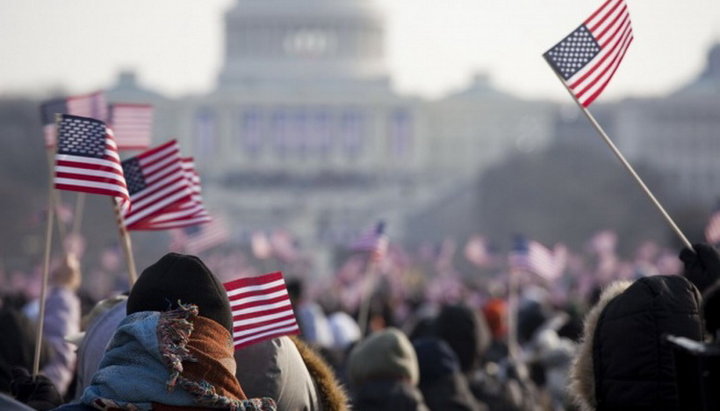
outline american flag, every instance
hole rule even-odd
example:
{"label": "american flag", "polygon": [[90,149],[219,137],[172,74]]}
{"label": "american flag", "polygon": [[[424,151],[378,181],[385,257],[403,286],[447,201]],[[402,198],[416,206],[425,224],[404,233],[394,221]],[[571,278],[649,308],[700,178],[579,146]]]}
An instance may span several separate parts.
{"label": "american flag", "polygon": [[103,122],[93,119],[64,114],[58,116],[58,139],[56,159],[54,184],[56,189],[107,195],[121,199],[124,210],[130,207],[130,196],[112,132]]}
{"label": "american flag", "polygon": [[233,338],[236,349],[255,343],[285,335],[299,334],[299,328],[293,310],[282,273],[276,272],[255,277],[247,277],[224,283],[228,295],[233,316]]}
{"label": "american flag", "polygon": [[46,147],[54,147],[56,143],[57,135],[56,123],[55,119],[57,114],[68,114],[82,117],[86,117],[104,121],[107,119],[107,109],[105,96],[103,91],[98,91],[90,94],[74,96],[50,100],[41,105],[41,114],[44,127],[44,134]]}
{"label": "american flag", "polygon": [[164,144],[146,151],[137,156],[124,160],[122,166],[127,181],[133,209],[123,215],[127,228],[132,231],[136,225],[183,201],[189,201],[191,194],[190,188],[186,179],[182,172],[179,147],[177,140],[172,140]]}
{"label": "american flag", "polygon": [[509,264],[512,269],[532,272],[539,275],[547,280],[553,280],[559,277],[565,268],[563,258],[557,258],[553,252],[537,241],[532,240],[528,241],[523,237],[516,237],[514,245],[509,257]]}
{"label": "american flag", "polygon": [[182,158],[181,163],[184,176],[188,184],[191,193],[190,197],[164,210],[158,214],[137,224],[135,230],[163,230],[186,227],[206,223],[211,221],[211,217],[204,207],[201,194],[201,183],[200,178],[195,169],[193,158]]}
{"label": "american flag", "polygon": [[109,123],[115,134],[116,141],[119,150],[143,150],[148,148],[151,143],[154,110],[152,105],[144,104],[137,104],[117,103],[110,106],[110,111]]}
{"label": "american flag", "polygon": [[705,230],[705,234],[707,242],[714,245],[720,243],[720,207],[713,212],[710,218]]}
{"label": "american flag", "polygon": [[181,229],[173,230],[173,241],[172,248],[176,250],[180,250],[190,254],[199,254],[203,252],[226,242],[230,237],[227,224],[222,217],[215,217],[208,223],[200,226],[198,225],[189,226]]}
{"label": "american flag", "polygon": [[608,0],[587,19],[574,31],[544,54],[545,59],[570,89],[580,104],[587,107],[601,94],[619,66],[629,46],[633,40],[633,33],[628,10],[624,0]]}
{"label": "american flag", "polygon": [[374,228],[367,230],[354,240],[354,241],[351,245],[351,250],[358,252],[369,252],[373,261],[378,261],[383,258],[383,257],[387,251],[389,241],[385,232],[385,224],[383,221],[379,221]]}

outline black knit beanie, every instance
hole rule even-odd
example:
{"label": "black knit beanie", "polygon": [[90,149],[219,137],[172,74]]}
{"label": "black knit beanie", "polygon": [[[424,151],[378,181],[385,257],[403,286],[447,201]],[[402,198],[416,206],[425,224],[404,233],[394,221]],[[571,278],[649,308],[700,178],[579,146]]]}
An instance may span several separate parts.
{"label": "black knit beanie", "polygon": [[184,304],[193,304],[198,306],[199,315],[213,320],[223,326],[232,334],[232,316],[227,295],[224,287],[200,259],[194,256],[172,253],[168,253],[155,263],[144,270],[133,287],[127,301],[127,314],[143,311],[164,311],[177,308],[178,301]]}

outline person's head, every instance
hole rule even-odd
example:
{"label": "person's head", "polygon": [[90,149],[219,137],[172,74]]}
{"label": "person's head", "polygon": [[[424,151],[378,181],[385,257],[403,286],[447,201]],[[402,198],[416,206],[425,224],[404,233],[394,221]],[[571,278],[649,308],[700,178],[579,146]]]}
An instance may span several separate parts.
{"label": "person's head", "polygon": [[435,321],[435,333],[451,347],[459,359],[463,372],[468,372],[479,366],[483,355],[490,343],[491,338],[489,330],[484,318],[469,307],[462,305],[446,305],[441,310]]}
{"label": "person's head", "polygon": [[352,384],[359,385],[372,380],[403,380],[409,382],[413,385],[417,385],[419,381],[419,369],[417,357],[414,348],[408,339],[400,330],[391,327],[375,333],[358,343],[351,352],[348,361],[348,371],[349,379]]}
{"label": "person's head", "polygon": [[177,308],[179,303],[186,304],[193,304],[198,306],[199,316],[211,319],[223,326],[232,336],[233,326],[232,316],[227,295],[225,289],[221,283],[198,257],[173,253],[168,253],[155,263],[144,270],[133,287],[127,301],[127,315],[143,311],[164,311]]}

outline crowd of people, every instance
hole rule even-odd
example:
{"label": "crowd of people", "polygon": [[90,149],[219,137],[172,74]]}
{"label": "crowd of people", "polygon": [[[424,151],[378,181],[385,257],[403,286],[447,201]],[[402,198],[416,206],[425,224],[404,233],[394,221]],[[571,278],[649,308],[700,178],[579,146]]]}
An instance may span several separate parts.
{"label": "crowd of people", "polygon": [[3,289],[0,313],[0,409],[131,410],[229,409],[238,410],[671,410],[716,409],[713,392],[702,385],[718,376],[697,356],[711,358],[720,323],[714,308],[720,285],[720,256],[712,245],[697,244],[672,257],[665,250],[641,248],[633,260],[624,261],[607,247],[593,248],[592,259],[570,255],[564,275],[552,281],[528,273],[516,273],[516,288],[510,287],[503,263],[489,259],[476,266],[488,274],[481,279],[461,276],[441,251],[427,261],[433,276],[417,275],[419,260],[393,248],[382,262],[366,256],[350,256],[331,281],[315,282],[301,276],[286,278],[287,287],[301,334],[270,339],[235,350],[232,340],[233,319],[224,283],[238,258],[210,254],[203,260],[187,254],[169,253],[145,269],[130,290],[110,292],[94,304],[81,305],[82,272],[78,259],[68,254],[54,266],[47,295],[39,373],[32,376],[38,301],[23,290]]}

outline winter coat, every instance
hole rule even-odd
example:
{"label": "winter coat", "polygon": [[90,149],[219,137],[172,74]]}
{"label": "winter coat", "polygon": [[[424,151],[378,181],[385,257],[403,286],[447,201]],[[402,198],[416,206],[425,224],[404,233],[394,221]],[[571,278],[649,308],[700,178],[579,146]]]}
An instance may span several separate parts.
{"label": "winter coat", "polygon": [[53,287],[47,295],[43,334],[44,338],[52,348],[54,353],[50,360],[41,370],[55,385],[62,396],[68,389],[74,375],[76,362],[76,347],[65,340],[65,337],[79,332],[80,326],[80,300],[74,291],[63,287]]}
{"label": "winter coat", "polygon": [[269,397],[275,400],[279,410],[319,410],[330,411],[347,409],[348,399],[327,364],[310,348],[296,338],[285,336],[256,343],[236,350],[234,355],[237,365],[236,377],[249,397]]}
{"label": "winter coat", "polygon": [[682,410],[683,406],[678,401],[675,377],[675,365],[672,347],[665,342],[663,337],[667,334],[686,337],[695,340],[703,340],[703,331],[700,310],[700,294],[688,280],[680,276],[652,276],[639,279],[633,283],[623,282],[613,284],[604,291],[598,303],[588,314],[585,321],[583,341],[571,369],[571,391],[582,410]]}
{"label": "winter coat", "polygon": [[248,400],[235,377],[235,362],[232,357],[232,339],[226,328],[211,319],[198,316],[197,305],[180,305],[178,309],[163,312],[143,311],[128,315],[120,324],[89,386],[85,390],[81,398],[81,404],[71,404],[58,408],[63,410],[88,409],[92,407],[103,409],[120,408],[142,410],[171,410],[179,407],[251,410],[276,410],[274,402],[268,398]]}
{"label": "winter coat", "polygon": [[79,399],[85,389],[90,383],[93,376],[97,370],[109,343],[120,323],[126,316],[126,300],[120,300],[117,304],[106,311],[98,315],[90,324],[85,332],[82,340],[78,349],[78,361],[76,375],[77,375],[75,399]]}

